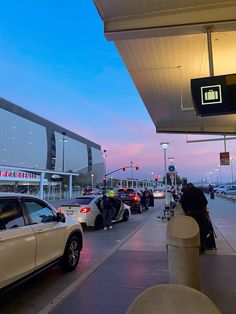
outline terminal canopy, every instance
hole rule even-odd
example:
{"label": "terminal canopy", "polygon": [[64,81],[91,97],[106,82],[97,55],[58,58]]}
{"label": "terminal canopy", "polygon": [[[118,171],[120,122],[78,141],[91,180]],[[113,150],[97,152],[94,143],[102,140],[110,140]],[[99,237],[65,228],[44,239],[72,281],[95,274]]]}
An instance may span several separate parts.
{"label": "terminal canopy", "polygon": [[206,28],[210,30],[214,71],[214,75],[220,75],[236,73],[236,0],[147,0],[93,0],[104,23],[104,30],[106,38],[114,42],[149,113],[156,127],[157,132],[223,134],[236,134],[236,114],[201,117],[197,116],[194,110],[190,86],[192,78],[210,77],[208,52],[209,32],[207,37]]}

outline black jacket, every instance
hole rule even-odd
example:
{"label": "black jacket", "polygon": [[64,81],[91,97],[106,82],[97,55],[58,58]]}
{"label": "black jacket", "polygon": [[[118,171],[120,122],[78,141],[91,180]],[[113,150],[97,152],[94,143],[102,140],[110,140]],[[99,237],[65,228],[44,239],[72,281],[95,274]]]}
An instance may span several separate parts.
{"label": "black jacket", "polygon": [[184,191],[184,192],[181,198],[181,203],[182,207],[186,214],[192,214],[197,215],[204,214],[205,210],[206,207],[208,202],[204,194],[200,189],[195,187],[191,187]]}

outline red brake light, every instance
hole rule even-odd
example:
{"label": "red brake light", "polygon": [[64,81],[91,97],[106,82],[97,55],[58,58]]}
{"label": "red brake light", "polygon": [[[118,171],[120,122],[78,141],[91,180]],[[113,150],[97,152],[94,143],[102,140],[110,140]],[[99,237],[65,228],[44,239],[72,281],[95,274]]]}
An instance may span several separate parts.
{"label": "red brake light", "polygon": [[81,213],[85,214],[90,212],[90,208],[88,207],[83,207],[80,209],[80,213]]}
{"label": "red brake light", "polygon": [[57,208],[57,211],[60,213],[62,213],[62,207],[58,207],[60,208]]}
{"label": "red brake light", "polygon": [[139,199],[139,197],[135,195],[134,197],[133,195],[133,200],[136,201],[140,200]]}

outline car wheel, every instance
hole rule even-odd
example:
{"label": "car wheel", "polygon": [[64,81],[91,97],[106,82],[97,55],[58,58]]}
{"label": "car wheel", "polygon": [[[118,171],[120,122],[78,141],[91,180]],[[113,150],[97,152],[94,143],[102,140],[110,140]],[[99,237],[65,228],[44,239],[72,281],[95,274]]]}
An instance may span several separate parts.
{"label": "car wheel", "polygon": [[125,209],[123,216],[123,220],[124,222],[128,221],[129,217],[129,213],[127,209]]}
{"label": "car wheel", "polygon": [[103,228],[103,219],[102,215],[98,215],[95,220],[94,227],[96,230]]}
{"label": "car wheel", "polygon": [[63,257],[62,258],[59,265],[63,272],[67,272],[71,271],[75,269],[79,261],[80,257],[81,244],[79,239],[77,236],[73,236],[68,239]]}
{"label": "car wheel", "polygon": [[140,205],[138,211],[138,212],[140,215],[143,211],[141,204]]}

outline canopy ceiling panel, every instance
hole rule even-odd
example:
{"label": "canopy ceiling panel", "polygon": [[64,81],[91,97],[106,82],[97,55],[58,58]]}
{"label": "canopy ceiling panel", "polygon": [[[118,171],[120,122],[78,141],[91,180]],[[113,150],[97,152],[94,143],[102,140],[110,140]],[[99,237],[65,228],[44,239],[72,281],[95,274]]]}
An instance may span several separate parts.
{"label": "canopy ceiling panel", "polygon": [[113,40],[151,117],[158,132],[232,134],[236,134],[236,114],[206,117],[196,116],[193,106],[190,87],[190,79],[209,76],[208,48],[205,27],[210,25],[212,30],[211,34],[213,55],[214,75],[236,73],[236,1],[194,0],[179,1],[169,0],[158,1],[154,0],[94,0],[97,8],[104,22],[105,35],[109,40]]}

